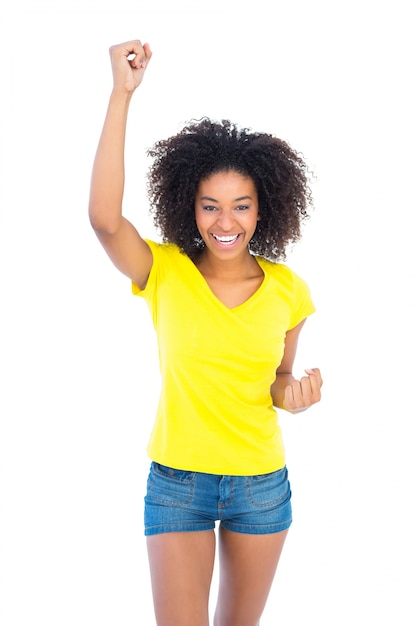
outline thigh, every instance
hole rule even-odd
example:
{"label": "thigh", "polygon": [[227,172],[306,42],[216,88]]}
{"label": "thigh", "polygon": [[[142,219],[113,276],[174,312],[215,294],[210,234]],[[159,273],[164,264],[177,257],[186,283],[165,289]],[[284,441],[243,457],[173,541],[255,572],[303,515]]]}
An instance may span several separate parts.
{"label": "thigh", "polygon": [[218,626],[257,626],[265,606],[288,530],[270,534],[246,534],[234,532],[220,526],[219,539],[219,555],[220,561],[219,584],[219,591],[214,624]]}
{"label": "thigh", "polygon": [[147,544],[152,586],[155,614],[158,626],[208,626],[209,622],[208,613],[208,605],[215,553],[215,538],[214,531],[196,531],[194,532],[171,532],[154,535],[147,537]]}

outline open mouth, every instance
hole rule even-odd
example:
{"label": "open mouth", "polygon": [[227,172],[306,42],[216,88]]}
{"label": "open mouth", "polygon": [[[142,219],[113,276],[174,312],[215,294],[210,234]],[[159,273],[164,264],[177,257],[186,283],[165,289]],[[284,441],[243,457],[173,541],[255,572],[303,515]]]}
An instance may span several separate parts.
{"label": "open mouth", "polygon": [[222,236],[212,233],[212,236],[220,245],[225,246],[231,246],[236,242],[240,235],[239,234],[231,235],[222,235]]}

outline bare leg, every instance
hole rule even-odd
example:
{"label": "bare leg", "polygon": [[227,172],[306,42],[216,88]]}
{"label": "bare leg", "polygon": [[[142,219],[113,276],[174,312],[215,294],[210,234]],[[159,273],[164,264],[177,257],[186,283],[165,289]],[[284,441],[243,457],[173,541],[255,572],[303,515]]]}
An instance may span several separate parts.
{"label": "bare leg", "polygon": [[209,595],[215,555],[215,536],[214,531],[199,531],[195,532],[172,532],[150,536],[147,541],[155,614],[158,626],[209,626],[208,610]]}
{"label": "bare leg", "polygon": [[220,569],[219,593],[214,622],[214,626],[258,626],[273,580],[288,530],[278,533],[262,535],[243,534],[232,532],[220,527],[219,537]]}

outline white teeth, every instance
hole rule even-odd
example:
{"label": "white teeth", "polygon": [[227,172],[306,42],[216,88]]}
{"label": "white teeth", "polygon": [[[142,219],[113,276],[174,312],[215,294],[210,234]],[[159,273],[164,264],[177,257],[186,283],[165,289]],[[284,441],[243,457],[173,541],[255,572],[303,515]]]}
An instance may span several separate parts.
{"label": "white teeth", "polygon": [[229,245],[235,242],[237,239],[239,235],[223,236],[221,236],[213,234],[213,237],[218,241],[223,244],[225,244]]}

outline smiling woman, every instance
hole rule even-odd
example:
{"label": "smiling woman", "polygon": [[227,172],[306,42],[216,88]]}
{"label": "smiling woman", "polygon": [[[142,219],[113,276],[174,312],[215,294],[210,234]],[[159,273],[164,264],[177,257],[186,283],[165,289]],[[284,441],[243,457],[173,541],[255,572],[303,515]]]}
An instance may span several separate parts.
{"label": "smiling woman", "polygon": [[243,176],[234,170],[220,172],[200,181],[197,192],[195,204],[196,210],[196,224],[206,248],[211,249],[213,242],[217,244],[217,249],[227,248],[229,250],[244,252],[245,256],[251,239],[255,232],[259,216],[257,192],[253,180],[247,176]]}
{"label": "smiling woman", "polygon": [[[302,222],[307,219],[311,196],[308,184],[308,171],[303,159],[286,142],[267,133],[252,132],[227,120],[219,122],[204,118],[184,127],[180,133],[166,140],[159,141],[147,152],[153,159],[153,164],[148,174],[148,189],[155,225],[162,235],[163,240],[175,243],[191,258],[196,259],[204,246],[204,241],[199,233],[195,219],[195,198],[200,181],[207,181],[213,174],[233,172],[246,179],[253,197],[252,202],[257,202],[260,222],[248,242],[250,251],[275,261],[284,259],[287,246],[300,238]],[[218,208],[209,192],[206,206]]]}
{"label": "smiling woman", "polygon": [[92,173],[89,213],[92,226],[113,263],[132,280],[132,292],[145,300],[151,314],[158,341],[162,387],[148,449],[151,462],[145,499],[145,525],[156,620],[159,626],[208,626],[210,589],[215,559],[215,527],[219,524],[220,583],[214,622],[215,626],[258,626],[292,519],[291,492],[281,432],[276,409],[301,412],[320,400],[322,381],[319,369],[309,369],[299,381],[291,375],[300,331],[314,308],[306,283],[282,262],[288,243],[297,241],[310,200],[305,164],[299,155],[279,138],[239,128],[228,121],[216,122],[206,119],[191,123],[175,136],[159,142],[148,152],[153,159],[147,180],[154,221],[162,236],[162,242],[144,240],[122,213],[124,181],[124,148],[127,117],[132,95],[141,82],[152,55],[148,44],[132,41],[110,48],[114,83]]}

